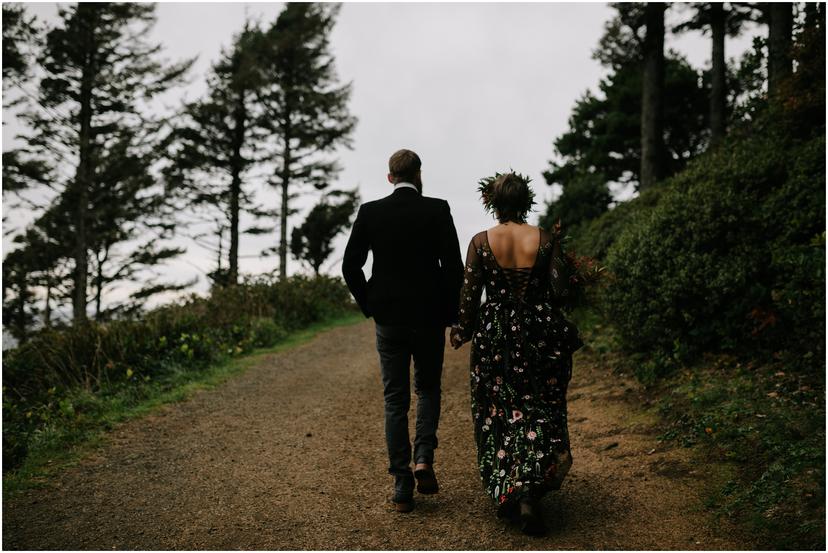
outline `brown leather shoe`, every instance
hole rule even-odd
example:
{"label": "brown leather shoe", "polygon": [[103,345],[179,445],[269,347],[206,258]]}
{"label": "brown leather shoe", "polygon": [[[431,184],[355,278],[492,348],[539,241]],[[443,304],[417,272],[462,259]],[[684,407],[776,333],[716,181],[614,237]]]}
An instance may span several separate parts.
{"label": "brown leather shoe", "polygon": [[392,496],[391,501],[395,511],[401,513],[407,513],[413,511],[415,504],[413,497],[409,499],[400,499]]}
{"label": "brown leather shoe", "polygon": [[438,494],[439,488],[436,476],[431,465],[424,463],[416,463],[414,470],[414,475],[417,482],[417,492],[424,494]]}

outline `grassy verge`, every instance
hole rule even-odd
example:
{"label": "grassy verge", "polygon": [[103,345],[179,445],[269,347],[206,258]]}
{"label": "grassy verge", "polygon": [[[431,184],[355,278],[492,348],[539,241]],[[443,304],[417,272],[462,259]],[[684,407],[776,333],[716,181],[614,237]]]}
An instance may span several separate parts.
{"label": "grassy verge", "polygon": [[46,485],[57,472],[75,464],[85,455],[105,443],[107,432],[119,423],[145,415],[166,404],[184,400],[199,390],[212,388],[256,364],[262,356],[285,350],[307,342],[321,332],[340,326],[352,324],[365,320],[361,313],[355,312],[313,324],[304,329],[291,333],[275,346],[256,349],[242,356],[229,358],[198,371],[188,370],[175,371],[158,380],[146,382],[139,386],[122,387],[104,395],[100,395],[77,391],[70,403],[78,409],[78,417],[69,425],[65,424],[51,427],[41,433],[21,465],[3,474],[3,492],[4,500],[26,489]]}
{"label": "grassy verge", "polygon": [[790,369],[785,359],[757,354],[754,360],[721,354],[706,356],[699,362],[657,375],[646,368],[647,356],[628,356],[621,351],[610,327],[593,312],[580,312],[575,315],[590,348],[604,366],[637,374],[646,385],[646,390],[653,407],[649,410],[658,414],[662,431],[660,440],[692,449],[693,460],[706,472],[704,486],[705,506],[711,514],[711,523],[724,516],[744,528],[766,549],[825,549],[825,405],[824,380],[821,374],[804,374]]}

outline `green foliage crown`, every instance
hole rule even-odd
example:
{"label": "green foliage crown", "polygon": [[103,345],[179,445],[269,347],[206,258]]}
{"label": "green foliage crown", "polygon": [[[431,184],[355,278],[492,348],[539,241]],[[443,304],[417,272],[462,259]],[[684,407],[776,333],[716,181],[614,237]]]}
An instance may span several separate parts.
{"label": "green foliage crown", "polygon": [[496,210],[492,200],[493,191],[492,188],[495,182],[504,175],[512,175],[527,185],[528,191],[525,205],[520,207],[520,211],[523,215],[524,223],[525,221],[525,215],[531,211],[532,207],[535,203],[535,193],[529,185],[532,179],[526,175],[511,170],[509,172],[501,173],[497,172],[492,176],[481,178],[478,182],[478,191],[485,209],[487,212],[497,216]]}

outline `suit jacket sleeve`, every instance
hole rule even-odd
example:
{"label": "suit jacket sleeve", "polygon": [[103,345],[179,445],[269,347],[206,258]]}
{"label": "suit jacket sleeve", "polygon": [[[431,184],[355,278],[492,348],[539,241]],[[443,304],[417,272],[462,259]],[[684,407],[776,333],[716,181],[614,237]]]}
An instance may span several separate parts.
{"label": "suit jacket sleeve", "polygon": [[450,211],[449,203],[444,202],[444,212],[441,218],[441,230],[438,236],[439,244],[439,256],[442,274],[443,288],[443,296],[442,300],[445,307],[445,316],[444,321],[446,325],[451,325],[457,322],[458,318],[460,289],[463,282],[463,274],[464,270],[457,233]]}
{"label": "suit jacket sleeve", "polygon": [[344,254],[342,268],[343,276],[350,291],[361,310],[366,317],[370,317],[371,313],[367,303],[367,283],[363,269],[370,247],[370,241],[366,225],[364,209],[360,205]]}

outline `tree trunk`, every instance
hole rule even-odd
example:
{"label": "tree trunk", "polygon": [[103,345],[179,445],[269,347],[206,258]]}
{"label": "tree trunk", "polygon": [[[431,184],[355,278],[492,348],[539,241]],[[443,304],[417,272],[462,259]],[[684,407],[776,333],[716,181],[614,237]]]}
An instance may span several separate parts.
{"label": "tree trunk", "polygon": [[285,145],[283,157],[283,165],[281,176],[281,202],[280,225],[280,244],[279,248],[280,262],[279,272],[281,280],[287,277],[287,264],[288,242],[287,243],[289,190],[291,157],[290,140],[290,133],[289,128],[285,127],[284,135]]}
{"label": "tree trunk", "polygon": [[75,322],[82,322],[86,321],[88,260],[86,225],[88,206],[88,192],[90,183],[91,149],[91,141],[90,132],[91,122],[90,95],[82,92],[81,97],[82,104],[80,112],[81,121],[80,140],[80,160],[74,184],[76,189],[75,200],[75,241],[74,254],[75,266],[73,280],[74,287],[73,306],[73,318]]}
{"label": "tree trunk", "polygon": [[47,329],[51,327],[51,300],[52,286],[51,277],[47,278],[43,322],[44,327]]}
{"label": "tree trunk", "polygon": [[238,283],[239,230],[241,183],[242,160],[241,151],[244,142],[246,119],[246,108],[243,94],[239,94],[234,112],[234,122],[233,151],[231,161],[231,167],[230,212],[230,230],[229,263],[227,282],[232,286]]}
{"label": "tree trunk", "polygon": [[768,59],[768,97],[772,98],[778,95],[781,83],[792,74],[792,64],[790,52],[792,39],[792,27],[793,23],[792,4],[785,2],[775,2],[767,4],[767,11],[769,24],[768,45],[769,54]]}
{"label": "tree trunk", "polygon": [[100,321],[102,298],[103,276],[103,262],[96,255],[97,263],[95,281],[95,320]]}
{"label": "tree trunk", "polygon": [[725,12],[722,3],[712,2],[710,8],[712,42],[711,71],[710,118],[711,142],[714,146],[720,143],[726,133],[726,92],[727,88],[726,81],[725,48]]}
{"label": "tree trunk", "polygon": [[20,342],[25,342],[28,337],[28,331],[26,323],[26,313],[25,309],[28,292],[27,274],[22,271],[16,271],[17,275],[18,295],[16,299],[17,325],[18,339],[19,337]]}
{"label": "tree trunk", "polygon": [[644,42],[642,92],[641,129],[641,152],[640,191],[652,186],[663,177],[663,98],[664,76],[664,19],[665,3],[651,2],[646,4],[646,37]]}
{"label": "tree trunk", "polygon": [[92,118],[92,87],[95,70],[95,54],[94,31],[97,7],[89,4],[79,4],[78,10],[86,9],[89,13],[83,19],[90,27],[87,31],[84,45],[86,56],[81,82],[79,101],[79,164],[74,182],[75,190],[75,234],[74,257],[75,264],[73,279],[74,290],[73,299],[73,319],[77,324],[86,321],[88,264],[88,253],[86,228],[89,194],[93,174],[91,122]]}
{"label": "tree trunk", "polygon": [[223,235],[224,227],[220,226],[217,231],[218,240],[217,259],[217,263],[216,280],[220,285],[224,285],[224,279],[221,273],[222,269],[223,253]]}

